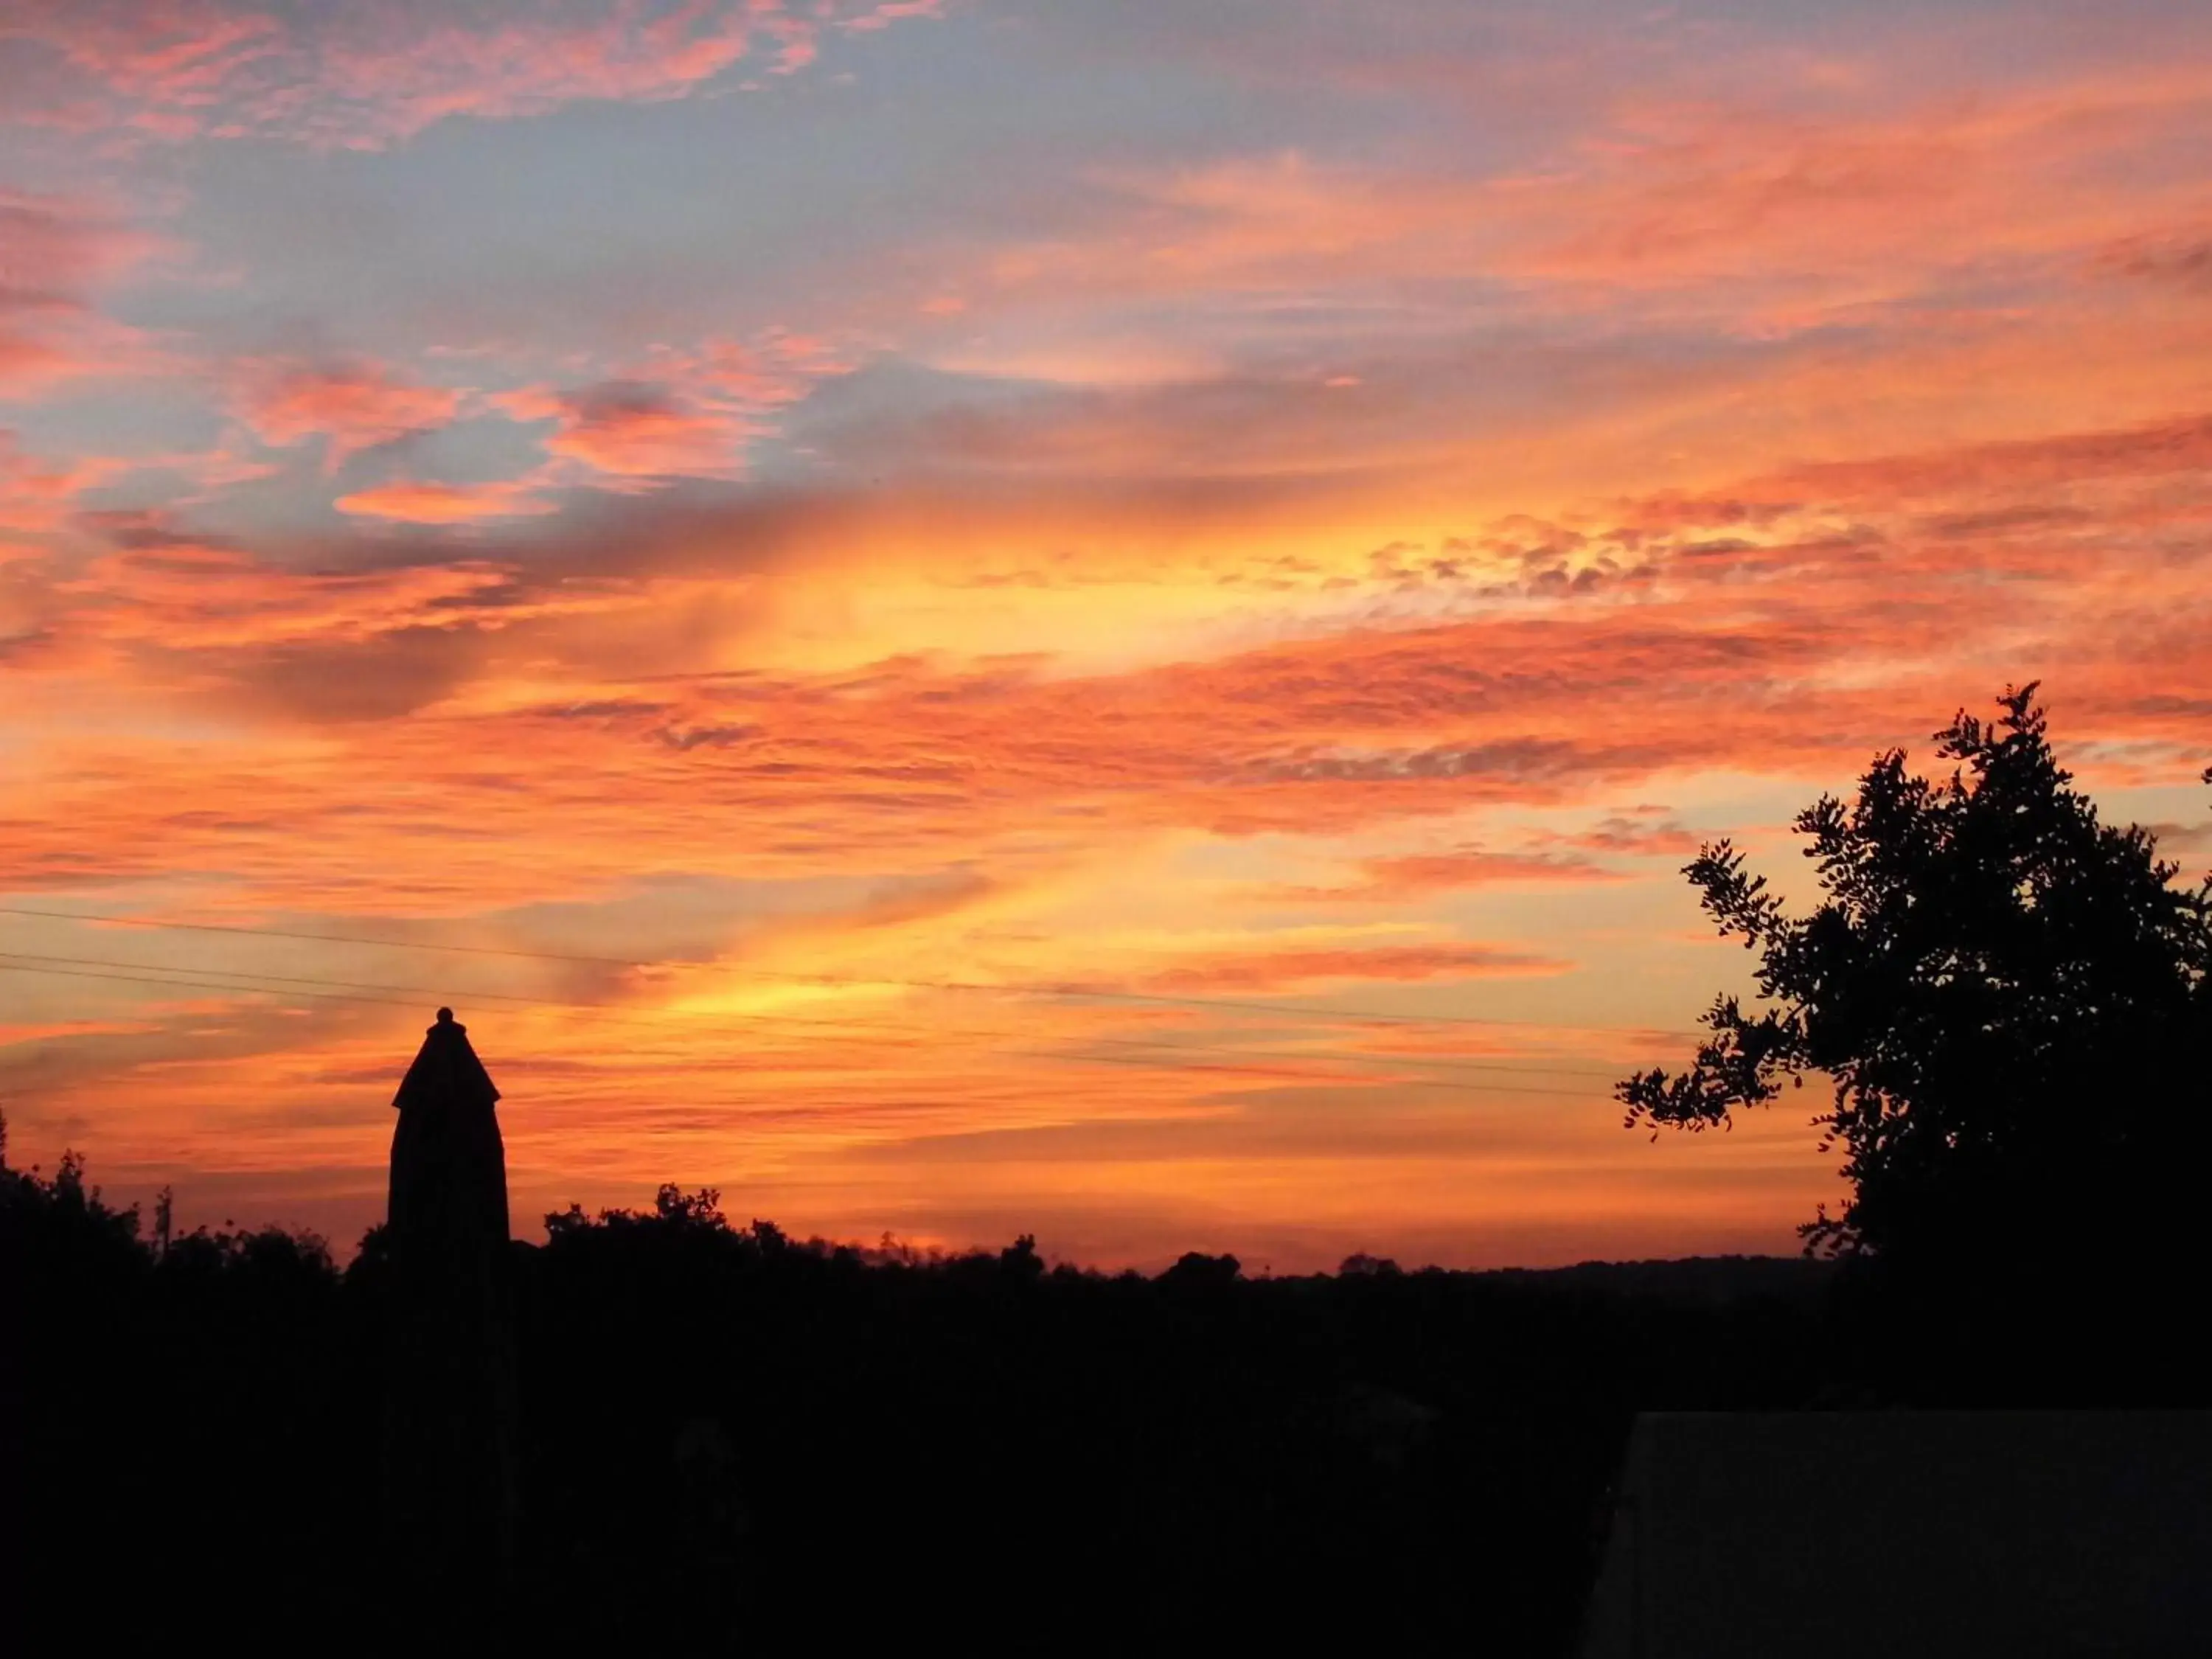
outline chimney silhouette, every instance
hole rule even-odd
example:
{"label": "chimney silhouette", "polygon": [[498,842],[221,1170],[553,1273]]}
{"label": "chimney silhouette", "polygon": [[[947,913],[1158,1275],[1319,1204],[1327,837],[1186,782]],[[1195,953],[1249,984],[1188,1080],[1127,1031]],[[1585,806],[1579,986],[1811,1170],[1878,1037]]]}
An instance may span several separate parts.
{"label": "chimney silhouette", "polygon": [[514,1565],[518,1513],[514,1304],[503,1146],[494,1109],[500,1094],[450,1009],[441,1008],[393,1099],[399,1115],[392,1146],[386,1241],[390,1261],[384,1462],[386,1534],[404,1600],[467,1619],[495,1620],[504,1604]]}

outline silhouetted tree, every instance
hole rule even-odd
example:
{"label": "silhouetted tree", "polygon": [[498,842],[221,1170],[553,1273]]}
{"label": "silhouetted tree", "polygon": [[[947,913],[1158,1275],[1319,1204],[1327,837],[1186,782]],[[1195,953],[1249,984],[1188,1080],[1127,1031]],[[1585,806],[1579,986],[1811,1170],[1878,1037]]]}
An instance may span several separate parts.
{"label": "silhouetted tree", "polygon": [[[0,1237],[11,1259],[36,1266],[52,1263],[58,1273],[75,1270],[95,1255],[107,1263],[127,1261],[139,1267],[140,1214],[137,1205],[119,1209],[105,1203],[100,1187],[86,1184],[82,1155],[71,1149],[64,1152],[52,1177],[45,1176],[37,1166],[23,1171],[9,1169],[0,1156]],[[4,1124],[0,1122],[0,1151],[4,1151]]]}
{"label": "silhouetted tree", "polygon": [[1339,1277],[1394,1277],[1402,1273],[1399,1264],[1392,1258],[1377,1258],[1366,1251],[1354,1253],[1344,1258],[1338,1269]]}
{"label": "silhouetted tree", "polygon": [[1643,1072],[1618,1085],[1629,1124],[1705,1130],[1817,1073],[1833,1083],[1820,1145],[1844,1146],[1850,1200],[1802,1228],[1809,1249],[1867,1250],[1899,1259],[2035,1239],[2079,1253],[2168,1246],[2191,1224],[2185,1195],[2201,1151],[2212,1013],[2212,884],[2181,888],[2147,830],[2107,826],[2055,760],[2033,684],[2003,694],[2002,718],[1988,725],[1961,712],[1937,738],[1954,773],[1939,781],[1908,775],[1902,749],[1879,757],[1850,805],[1826,796],[1796,818],[1826,897],[1808,915],[1793,915],[1726,839],[1705,847],[1686,871],[1721,932],[1759,951],[1758,1012],[1723,995],[1705,1017],[1711,1033],[1686,1073]]}
{"label": "silhouetted tree", "polygon": [[727,1231],[727,1219],[720,1207],[720,1191],[714,1188],[704,1188],[688,1195],[675,1183],[664,1183],[656,1193],[655,1212],[659,1219],[677,1227],[693,1227],[717,1232]]}
{"label": "silhouetted tree", "polygon": [[1166,1285],[1214,1287],[1225,1286],[1238,1281],[1243,1266],[1236,1255],[1224,1254],[1217,1257],[1193,1250],[1186,1253],[1160,1275],[1160,1281]]}

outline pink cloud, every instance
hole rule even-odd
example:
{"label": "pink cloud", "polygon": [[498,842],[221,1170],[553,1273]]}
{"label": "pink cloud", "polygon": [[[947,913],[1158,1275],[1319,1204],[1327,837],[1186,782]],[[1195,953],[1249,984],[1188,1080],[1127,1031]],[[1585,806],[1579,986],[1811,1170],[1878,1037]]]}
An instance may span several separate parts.
{"label": "pink cloud", "polygon": [[63,529],[74,512],[78,496],[86,489],[123,469],[123,464],[102,458],[82,458],[64,464],[47,461],[22,452],[12,433],[0,428],[0,530],[36,534]]}
{"label": "pink cloud", "polygon": [[2154,477],[2212,471],[2212,415],[2192,414],[2126,428],[2061,433],[1993,442],[1961,444],[1918,453],[1801,466],[1778,475],[1765,487],[1778,496],[1884,503],[1982,495],[1991,490],[2053,490],[2091,480]]}
{"label": "pink cloud", "polygon": [[535,387],[491,395],[487,404],[518,421],[555,424],[544,444],[547,453],[617,488],[635,489],[671,477],[735,477],[742,474],[746,446],[768,430],[768,416],[801,398],[817,379],[844,372],[848,365],[825,342],[775,332],[750,344],[714,339],[693,349],[656,348],[621,376],[580,388]]}
{"label": "pink cloud", "polygon": [[121,126],[161,139],[269,136],[332,147],[377,147],[404,140],[453,115],[501,118],[535,115],[580,100],[659,100],[686,96],[766,48],[786,73],[812,61],[823,23],[866,28],[933,14],[933,7],[785,3],[783,0],[499,0],[459,13],[391,0],[277,12],[257,9],[246,0],[23,0],[0,17],[0,39],[28,41],[52,52],[90,89],[58,88],[21,118]]}
{"label": "pink cloud", "polygon": [[[1484,283],[1469,321],[1493,320],[1501,281],[1521,316],[1687,316],[1736,337],[1784,338],[1838,322],[1905,324],[1920,306],[1955,331],[1965,284],[1984,289],[1994,273],[2052,290],[2090,267],[2163,277],[2166,285],[2202,292],[2203,203],[2194,162],[2212,92],[2201,51],[2178,43],[2170,61],[2111,69],[2055,67],[1993,81],[1968,98],[1902,73],[1866,77],[1848,94],[1796,76],[1636,61],[1636,54],[1551,50],[1512,59],[1516,76],[1539,59],[1579,64],[1583,85],[1562,90],[1556,132],[1482,170],[1434,151],[1409,165],[1301,148],[1148,167],[1096,167],[1085,177],[1085,219],[980,252],[946,248],[945,282],[974,301],[1041,309],[1197,294],[1266,323],[1289,294],[1336,294],[1376,303],[1415,283],[1428,304],[1462,307],[1449,283]],[[1419,71],[1400,62],[1390,70],[1411,88]],[[1308,72],[1325,82],[1338,66],[1315,62]]]}
{"label": "pink cloud", "polygon": [[2144,233],[2122,239],[2104,251],[2094,262],[2100,269],[2120,276],[2164,283],[2197,292],[2212,292],[2212,223],[2200,222],[2178,228]]}
{"label": "pink cloud", "polygon": [[322,363],[282,362],[246,365],[237,401],[243,419],[264,442],[281,448],[320,436],[327,440],[326,463],[332,470],[354,453],[449,423],[461,410],[460,392],[414,382],[377,363],[354,361]]}
{"label": "pink cloud", "polygon": [[528,392],[494,396],[492,404],[522,422],[553,421],[556,428],[544,441],[549,453],[618,481],[645,481],[677,476],[729,477],[737,471],[744,440],[760,429],[742,416],[708,407],[678,392],[650,383],[611,381],[572,392]]}
{"label": "pink cloud", "polygon": [[154,248],[155,240],[94,206],[68,198],[0,191],[0,396],[28,397],[68,380],[96,374],[118,374],[146,366],[149,355],[144,336],[95,313],[91,301],[97,289],[128,271]]}
{"label": "pink cloud", "polygon": [[88,204],[62,198],[0,191],[0,308],[20,311],[79,307],[87,291],[128,268],[150,249],[151,240]]}
{"label": "pink cloud", "polygon": [[863,33],[884,29],[900,21],[923,18],[939,18],[943,16],[945,0],[881,0],[871,9],[858,15],[838,21],[837,27],[848,33]]}

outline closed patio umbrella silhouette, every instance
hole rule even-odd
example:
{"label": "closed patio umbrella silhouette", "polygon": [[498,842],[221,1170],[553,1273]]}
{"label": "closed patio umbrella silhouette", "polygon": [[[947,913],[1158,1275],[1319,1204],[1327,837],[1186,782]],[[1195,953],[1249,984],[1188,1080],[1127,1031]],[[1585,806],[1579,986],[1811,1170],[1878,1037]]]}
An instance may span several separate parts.
{"label": "closed patio umbrella silhouette", "polygon": [[441,1008],[393,1099],[399,1115],[392,1146],[387,1231],[392,1270],[384,1468],[388,1540],[414,1588],[450,1605],[493,1599],[513,1560],[516,1518],[514,1364],[507,1210],[503,1146],[494,1108],[500,1094],[450,1009]]}
{"label": "closed patio umbrella silhouette", "polygon": [[494,1108],[501,1096],[451,1010],[441,1008],[392,1102],[399,1115],[392,1149],[388,1215],[392,1245],[446,1260],[486,1252],[503,1256],[509,1233],[503,1145]]}

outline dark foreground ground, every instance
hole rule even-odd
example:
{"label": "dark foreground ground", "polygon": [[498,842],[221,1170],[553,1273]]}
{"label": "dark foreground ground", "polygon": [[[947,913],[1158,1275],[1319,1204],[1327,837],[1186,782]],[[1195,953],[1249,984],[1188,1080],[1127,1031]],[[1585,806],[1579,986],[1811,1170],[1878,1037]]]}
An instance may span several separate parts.
{"label": "dark foreground ground", "polygon": [[[1472,1275],[1362,1264],[1339,1275],[1253,1280],[1200,1256],[1154,1279],[1048,1270],[1027,1248],[935,1261],[793,1243],[766,1225],[738,1230],[671,1192],[658,1212],[572,1223],[514,1255],[523,1531],[496,1624],[515,1647],[771,1652],[954,1644],[957,1651],[1196,1651],[1271,1643],[1291,1651],[1558,1653],[1571,1648],[1629,1425],[1637,1411],[1965,1404],[2199,1404],[2189,1374],[2122,1354],[2143,1316],[2076,1309],[2030,1267],[1907,1298],[1862,1272],[1795,1260],[1722,1259]],[[398,1595],[378,1486],[387,1278],[374,1238],[347,1273],[283,1234],[183,1238],[162,1251],[78,1193],[12,1176],[0,1242],[6,1334],[6,1585],[0,1651],[47,1651],[66,1632],[98,1650],[123,1631],[325,1651],[485,1644]]]}

